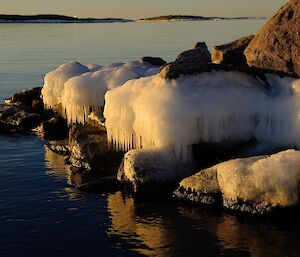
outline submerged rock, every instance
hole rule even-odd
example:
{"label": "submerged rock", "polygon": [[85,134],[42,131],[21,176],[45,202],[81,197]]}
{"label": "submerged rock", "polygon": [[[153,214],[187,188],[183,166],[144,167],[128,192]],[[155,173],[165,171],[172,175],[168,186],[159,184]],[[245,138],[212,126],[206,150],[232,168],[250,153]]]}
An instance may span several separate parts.
{"label": "submerged rock", "polygon": [[223,45],[215,46],[212,49],[212,62],[216,64],[228,64],[245,65],[248,63],[244,54],[244,51],[254,37],[252,34],[251,36],[243,37],[232,42]]}
{"label": "submerged rock", "polygon": [[230,160],[216,165],[209,169],[204,170],[182,181],[179,188],[175,191],[174,196],[180,199],[187,199],[191,201],[210,204],[217,203],[218,198],[212,198],[212,195],[222,195],[222,203],[224,207],[234,210],[259,214],[265,214],[279,208],[291,207],[299,204],[300,172],[300,152],[293,150],[287,150],[268,156],[261,156],[239,159]]}
{"label": "submerged rock", "polygon": [[246,49],[245,54],[249,65],[254,67],[272,70],[284,73],[290,76],[295,75],[300,76],[300,42],[299,38],[300,28],[300,0],[290,0],[287,4],[282,7],[267,23],[254,38]]}

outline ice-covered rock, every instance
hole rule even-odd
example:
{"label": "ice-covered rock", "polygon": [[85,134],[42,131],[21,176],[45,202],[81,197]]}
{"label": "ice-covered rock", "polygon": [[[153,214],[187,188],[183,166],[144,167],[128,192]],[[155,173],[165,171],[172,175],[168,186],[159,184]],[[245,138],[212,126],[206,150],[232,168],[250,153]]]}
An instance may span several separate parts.
{"label": "ice-covered rock", "polygon": [[227,207],[231,208],[231,203],[239,203],[239,201],[251,203],[260,204],[266,207],[278,206],[285,207],[296,205],[299,201],[300,187],[300,151],[288,150],[269,156],[263,156],[232,160],[222,163],[217,166],[218,180],[223,196],[225,203],[229,201],[230,203]]}
{"label": "ice-covered rock", "polygon": [[[187,176],[193,172],[194,168],[194,164],[192,160],[184,161],[177,159],[172,149],[167,148],[163,149],[155,147],[150,148],[140,149],[136,149],[128,151],[125,155],[123,160],[123,164],[119,170],[118,177],[119,181],[125,181],[131,183],[134,187],[135,191],[141,191],[150,184],[164,184],[169,182],[173,182],[178,180],[185,176]],[[152,192],[156,190],[155,188]]]}
{"label": "ice-covered rock", "polygon": [[229,160],[216,165],[210,168],[201,171],[196,174],[181,181],[180,186],[174,193],[175,197],[201,203],[210,204],[215,204],[222,201],[223,205],[228,208],[241,211],[261,214],[269,212],[276,208],[289,207],[294,206],[299,203],[300,189],[300,152],[293,150],[287,150],[268,156],[259,156],[247,158]]}
{"label": "ice-covered rock", "polygon": [[46,107],[49,108],[53,107],[57,104],[61,103],[61,99],[62,93],[64,89],[64,83],[69,79],[72,77],[81,75],[82,74],[90,71],[87,67],[75,61],[71,61],[69,62],[61,65],[56,69],[55,70],[48,73],[46,75],[44,79],[44,85],[41,92],[43,96],[43,100]]}
{"label": "ice-covered rock", "polygon": [[215,205],[219,203],[221,198],[221,193],[217,177],[217,170],[215,166],[205,169],[192,176],[186,178],[181,181],[178,189],[174,192],[174,196],[179,199],[187,199],[191,201],[206,204],[211,204]]}
{"label": "ice-covered rock", "polygon": [[275,75],[267,75],[268,90],[262,81],[243,73],[235,72],[215,71],[192,76],[183,76],[175,80],[163,80],[158,75],[129,81],[122,86],[108,92],[105,97],[106,103],[104,113],[109,142],[118,149],[127,150],[134,148],[161,147],[173,147],[178,158],[183,158],[189,154],[189,147],[194,144],[204,142],[217,143],[227,141],[232,142],[237,141],[246,142],[253,138],[259,142],[274,147],[291,147],[300,146],[299,125],[299,117],[300,112],[299,95],[300,80],[289,78],[281,78]]}
{"label": "ice-covered rock", "polygon": [[95,112],[102,113],[104,102],[104,96],[107,91],[119,86],[131,79],[136,79],[145,76],[153,75],[159,71],[158,67],[147,62],[139,61],[131,61],[133,62],[119,63],[103,66],[92,64],[85,66],[75,62],[70,62],[60,66],[55,70],[49,73],[45,77],[45,81],[42,93],[44,101],[46,107],[50,108],[57,104],[62,103],[63,113],[67,119],[69,124],[76,123],[85,123],[90,113]]}

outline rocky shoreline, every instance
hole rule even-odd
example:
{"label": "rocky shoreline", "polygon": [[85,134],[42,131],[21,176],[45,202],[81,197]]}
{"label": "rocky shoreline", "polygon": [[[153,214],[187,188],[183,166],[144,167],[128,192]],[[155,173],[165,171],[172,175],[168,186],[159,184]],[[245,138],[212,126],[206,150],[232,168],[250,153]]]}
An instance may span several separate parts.
{"label": "rocky shoreline", "polygon": [[[245,141],[233,136],[229,139],[216,141],[199,140],[189,145],[187,150],[191,155],[186,154],[183,150],[166,144],[159,148],[150,142],[150,146],[143,147],[141,138],[134,140],[134,135],[129,135],[129,142],[123,144],[113,139],[115,135],[107,120],[107,113],[103,112],[103,106],[88,105],[76,106],[77,112],[83,112],[80,116],[68,111],[65,103],[47,105],[45,97],[46,81],[45,86],[23,91],[12,96],[0,108],[0,133],[34,133],[48,141],[47,148],[55,153],[66,156],[66,162],[71,166],[71,180],[78,189],[103,191],[119,187],[121,182],[130,185],[135,193],[160,196],[164,192],[180,200],[186,200],[195,204],[222,207],[236,211],[257,214],[271,213],[279,209],[288,209],[299,205],[300,185],[300,153],[296,144],[291,143],[279,144],[272,143],[268,148],[262,148],[258,137],[251,136]],[[246,80],[256,85],[255,92],[263,92],[265,97],[276,98],[282,92],[273,86],[275,77],[296,85],[300,74],[300,47],[298,37],[300,30],[300,5],[298,1],[289,1],[262,29],[257,35],[242,38],[224,45],[214,47],[210,54],[204,42],[199,42],[191,49],[180,53],[174,62],[168,63],[158,57],[143,57],[140,61],[128,64],[112,65],[104,68],[93,65],[88,67],[72,62],[48,75],[53,80],[50,75],[57,74],[60,69],[72,69],[75,79],[91,79],[95,75],[105,77],[103,73],[118,74],[125,69],[130,75],[129,79],[145,79],[149,76],[162,83],[184,83],[185,78],[197,80],[203,79],[202,75],[217,76],[231,80],[231,76],[237,76],[242,83]],[[60,78],[66,81],[73,79],[68,70],[68,78],[63,72]],[[258,119],[255,115],[250,118],[251,124],[259,124]],[[297,87],[293,86],[293,91],[288,97],[298,94]],[[122,75],[119,83],[128,86]],[[106,102],[112,97],[109,91],[109,96],[105,95]],[[103,95],[98,95],[99,99],[104,102]],[[105,83],[118,83],[113,80]],[[105,90],[114,91],[114,87]],[[142,147],[133,147],[139,143]],[[133,69],[138,71],[135,75]],[[269,79],[270,73],[273,79]],[[118,138],[122,137],[120,132]]]}

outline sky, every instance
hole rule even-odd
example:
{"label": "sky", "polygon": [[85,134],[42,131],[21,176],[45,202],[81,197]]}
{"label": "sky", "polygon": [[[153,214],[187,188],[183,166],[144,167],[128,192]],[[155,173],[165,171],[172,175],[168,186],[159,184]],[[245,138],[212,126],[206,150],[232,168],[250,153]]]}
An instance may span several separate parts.
{"label": "sky", "polygon": [[109,17],[132,18],[132,19],[149,17],[172,14],[183,14],[209,16],[222,16],[226,17],[241,16],[264,16],[269,17],[287,1],[285,0],[0,0],[0,14],[61,14],[73,16],[103,18]]}

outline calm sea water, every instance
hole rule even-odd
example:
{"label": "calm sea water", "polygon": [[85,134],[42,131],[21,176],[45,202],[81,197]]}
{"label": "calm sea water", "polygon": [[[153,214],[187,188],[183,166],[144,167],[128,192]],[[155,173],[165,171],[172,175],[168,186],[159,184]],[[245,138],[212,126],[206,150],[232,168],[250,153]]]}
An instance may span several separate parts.
{"label": "calm sea water", "polygon": [[[81,192],[73,188],[69,181],[68,170],[64,163],[64,158],[44,149],[45,142],[33,136],[10,136],[0,135],[0,256],[22,257],[44,256],[42,257],[77,256],[223,256],[300,256],[300,223],[297,217],[289,216],[284,219],[268,219],[238,216],[218,210],[209,210],[187,206],[170,200],[139,201],[121,192],[115,192],[106,195]],[[178,53],[189,48],[197,41],[206,41],[209,47],[230,41],[242,36],[255,33],[265,21],[258,20],[246,21],[214,21],[157,23],[94,24],[0,24],[0,101],[20,89],[41,85],[45,73],[66,61],[74,59],[86,64],[91,63],[104,64],[126,60],[133,60],[145,55],[160,56],[169,61],[173,60]]]}

